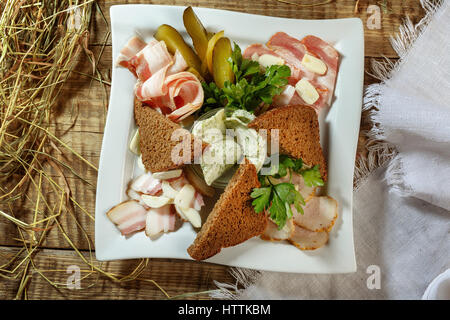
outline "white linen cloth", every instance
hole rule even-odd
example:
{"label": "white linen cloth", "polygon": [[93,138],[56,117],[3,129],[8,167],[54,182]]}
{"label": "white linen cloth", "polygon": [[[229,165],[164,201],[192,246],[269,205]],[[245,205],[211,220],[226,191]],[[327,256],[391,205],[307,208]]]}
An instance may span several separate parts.
{"label": "white linen cloth", "polygon": [[[377,125],[369,134],[372,139],[380,139],[394,145],[399,152],[386,168],[378,168],[361,181],[354,193],[354,233],[357,267],[357,272],[352,274],[319,275],[266,272],[257,272],[245,269],[233,269],[232,273],[238,279],[236,284],[217,284],[219,288],[211,297],[238,299],[420,299],[433,279],[450,267],[450,199],[450,1],[444,1],[439,8],[423,0],[422,4],[427,12],[426,16],[415,28],[408,19],[393,44],[400,57],[400,61],[389,69],[381,65],[376,65],[378,74],[384,81],[380,84],[369,86],[365,98],[365,109],[370,110],[376,107],[377,111],[371,111],[370,116]],[[371,150],[378,152],[386,149],[379,145]],[[378,272],[382,276],[374,282],[374,274]],[[238,286],[246,288],[237,291]]]}
{"label": "white linen cloth", "polygon": [[380,84],[372,85],[367,88],[365,99],[365,108],[378,108],[370,113],[371,121],[376,124],[369,134],[373,139],[383,140],[394,145],[398,153],[389,166],[386,176],[387,181],[392,190],[404,196],[414,196],[450,211],[450,1],[444,1],[439,10],[425,2],[424,6],[430,10],[424,22],[415,27],[409,22],[403,27],[393,45],[400,57],[400,62],[390,71],[382,68],[377,70],[378,75],[385,80]]}

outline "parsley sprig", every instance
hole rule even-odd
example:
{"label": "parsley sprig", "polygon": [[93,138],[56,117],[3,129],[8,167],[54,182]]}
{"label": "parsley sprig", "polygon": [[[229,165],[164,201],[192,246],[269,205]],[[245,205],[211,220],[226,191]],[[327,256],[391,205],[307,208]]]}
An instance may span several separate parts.
{"label": "parsley sprig", "polygon": [[293,205],[297,211],[303,214],[303,210],[302,205],[306,205],[302,196],[291,182],[285,182],[275,183],[273,179],[279,179],[289,174],[289,181],[292,181],[292,173],[294,172],[302,175],[306,186],[323,186],[324,182],[321,178],[318,165],[310,168],[304,166],[302,159],[293,159],[285,155],[280,155],[278,166],[271,166],[271,175],[260,175],[259,177],[261,184],[261,188],[254,188],[251,194],[253,200],[252,205],[254,206],[255,212],[260,213],[267,210],[271,219],[278,225],[278,229],[282,229],[285,225],[287,220],[293,216],[291,205]]}
{"label": "parsley sprig", "polygon": [[234,44],[234,49],[231,56],[228,61],[230,64],[235,75],[235,83],[226,80],[222,89],[218,88],[213,82],[209,83],[203,83],[204,95],[204,105],[203,110],[206,111],[212,108],[224,107],[227,115],[238,109],[243,109],[250,112],[254,112],[261,104],[271,104],[274,96],[279,95],[288,83],[288,78],[291,74],[290,67],[283,65],[275,65],[269,66],[263,73],[258,62],[242,58],[241,48],[236,44]]}

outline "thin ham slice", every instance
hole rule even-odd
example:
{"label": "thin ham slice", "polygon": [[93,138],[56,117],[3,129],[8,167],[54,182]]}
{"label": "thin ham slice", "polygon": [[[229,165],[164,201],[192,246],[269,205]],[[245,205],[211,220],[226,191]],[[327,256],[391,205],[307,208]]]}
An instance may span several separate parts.
{"label": "thin ham slice", "polygon": [[[319,94],[319,99],[311,105],[318,111],[323,108],[331,105],[338,69],[339,54],[333,47],[321,39],[314,36],[307,36],[301,41],[288,35],[283,32],[278,32],[271,37],[266,45],[280,57],[284,59],[286,63],[291,69],[291,77],[288,83],[293,86],[301,79],[306,79],[314,86]],[[302,60],[306,53],[319,58],[327,65],[327,72],[323,75],[319,75],[306,69],[302,62]],[[292,96],[304,104],[307,104],[297,93]],[[294,102],[288,101],[291,105]]]}
{"label": "thin ham slice", "polygon": [[327,73],[324,75],[317,78],[318,83],[329,90],[326,101],[327,105],[331,105],[332,98],[334,91],[337,76],[339,59],[339,54],[335,48],[320,38],[310,35],[302,39],[301,43],[302,42],[305,46],[308,52],[312,53],[322,60],[327,66]]}
{"label": "thin ham slice", "polygon": [[332,228],[336,221],[338,216],[338,205],[336,200],[328,196],[322,196],[320,197],[314,196],[307,202],[303,209],[305,214],[298,213],[294,206],[291,206],[293,214],[294,223],[308,230],[318,232],[325,231],[329,232]]}
{"label": "thin ham slice", "polygon": [[328,242],[329,236],[327,232],[316,232],[310,231],[301,227],[294,225],[294,231],[288,241],[295,246],[301,250],[314,250],[319,248],[323,246]]}
{"label": "thin ham slice", "polygon": [[293,221],[294,220],[291,219],[287,220],[285,225],[282,229],[278,229],[278,227],[273,221],[269,220],[266,228],[261,236],[260,235],[261,239],[271,241],[277,241],[288,240],[291,236],[294,231],[294,226]]}
{"label": "thin ham slice", "polygon": [[129,200],[121,203],[118,205],[110,209],[107,213],[108,218],[117,226],[122,235],[129,235],[133,233],[141,230],[145,228],[145,224],[147,212],[145,208],[137,201],[133,200]]}
{"label": "thin ham slice", "polygon": [[127,43],[121,50],[118,58],[116,64],[126,68],[129,68],[132,73],[136,75],[134,67],[130,64],[130,60],[140,51],[146,46],[146,44],[140,37],[134,36]]}

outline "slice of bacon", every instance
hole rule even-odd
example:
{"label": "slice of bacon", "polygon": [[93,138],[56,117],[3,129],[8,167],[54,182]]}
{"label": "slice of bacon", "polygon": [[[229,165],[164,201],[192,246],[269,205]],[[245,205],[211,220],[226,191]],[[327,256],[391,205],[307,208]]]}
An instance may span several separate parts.
{"label": "slice of bacon", "polygon": [[[170,54],[164,41],[158,41],[153,39],[147,44],[142,45],[143,41],[136,37],[137,38],[131,40],[134,50],[130,50],[127,45],[123,50],[126,54],[121,54],[119,65],[126,67],[136,76],[142,84],[162,69],[166,70],[168,75],[184,71],[188,66],[184,58],[178,50],[173,57]],[[140,41],[139,45],[134,43]],[[136,51],[139,47],[141,50]]]}
{"label": "slice of bacon", "polygon": [[154,99],[165,96],[167,93],[167,87],[164,82],[166,77],[167,70],[170,65],[167,65],[159,70],[151,76],[143,83],[139,80],[136,84],[135,89],[135,94],[137,98],[141,101],[151,101]]}
{"label": "slice of bacon", "polygon": [[177,122],[185,118],[200,108],[203,102],[204,96],[203,89],[200,82],[195,75],[189,72],[179,72],[165,77],[166,69],[162,69],[142,84],[138,82],[135,88],[136,97],[140,100],[145,102],[154,108],[160,108],[163,113],[172,121]]}
{"label": "slice of bacon", "polygon": [[307,202],[303,209],[305,214],[298,213],[294,206],[291,206],[293,214],[293,219],[295,224],[300,226],[311,231],[319,232],[324,231],[329,232],[332,228],[336,221],[338,216],[338,205],[336,200],[328,196],[322,196],[320,197],[314,196]]}
{"label": "slice of bacon", "polygon": [[141,230],[145,228],[145,224],[147,212],[145,208],[137,201],[133,200],[128,200],[117,205],[109,210],[106,214],[111,221],[115,224],[123,235],[129,235],[133,233]]}
{"label": "slice of bacon", "polygon": [[149,210],[146,219],[146,223],[145,232],[148,237],[153,238],[165,233],[175,230],[176,216],[173,205],[169,204],[157,209],[153,208]]}
{"label": "slice of bacon", "polygon": [[166,45],[164,41],[158,41],[153,39],[139,52],[130,60],[130,64],[134,67],[136,71],[136,75],[140,82],[144,82],[158,72],[159,70],[170,67],[174,62],[173,58],[168,51]]}
{"label": "slice of bacon", "polygon": [[187,69],[188,67],[188,65],[181,53],[180,54],[179,50],[176,50],[175,54],[173,57],[173,63],[169,68],[167,72],[167,75],[171,75],[176,73],[181,72]]}
{"label": "slice of bacon", "polygon": [[285,225],[282,229],[278,229],[278,227],[273,221],[269,220],[266,228],[261,236],[260,235],[261,239],[271,241],[278,241],[287,240],[290,238],[294,231],[294,226],[293,221],[292,219],[288,219]]}
{"label": "slice of bacon", "polygon": [[168,94],[170,103],[169,106],[174,111],[168,115],[168,118],[175,122],[177,122],[185,118],[190,115],[201,107],[203,103],[204,95],[203,89],[201,83],[195,75],[189,72],[181,72],[168,76],[165,81],[168,88]]}
{"label": "slice of bacon", "polygon": [[136,178],[132,181],[130,185],[130,189],[134,190],[136,192],[149,195],[155,195],[162,190],[161,183],[162,182],[158,179],[153,178],[152,174],[148,172],[147,172]]}
{"label": "slice of bacon", "polygon": [[185,178],[184,174],[179,177],[167,180],[169,182],[171,187],[175,189],[176,191],[180,191],[181,189],[184,185],[189,183],[189,181]]}
{"label": "slice of bacon", "polygon": [[323,246],[328,242],[329,236],[327,232],[316,232],[310,231],[301,227],[294,225],[294,232],[288,240],[289,242],[301,250],[314,250],[319,248]]}
{"label": "slice of bacon", "polygon": [[317,37],[312,35],[308,35],[301,40],[301,43],[306,47],[307,51],[314,54],[321,59],[326,64],[329,69],[336,71],[338,70],[339,54],[335,48],[328,43],[321,39]]}
{"label": "slice of bacon", "polygon": [[130,69],[131,72],[136,75],[136,73],[134,67],[130,64],[130,60],[140,51],[146,46],[146,43],[141,38],[137,36],[133,36],[121,50],[118,58],[116,64],[126,68]]}

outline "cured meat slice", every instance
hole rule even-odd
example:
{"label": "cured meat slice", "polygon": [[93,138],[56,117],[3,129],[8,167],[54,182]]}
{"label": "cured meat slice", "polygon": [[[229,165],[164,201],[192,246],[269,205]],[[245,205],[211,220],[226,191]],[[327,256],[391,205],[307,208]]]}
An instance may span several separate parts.
{"label": "cured meat slice", "polygon": [[256,57],[259,57],[263,55],[263,54],[267,54],[271,55],[278,56],[274,51],[268,48],[262,44],[253,44],[247,47],[242,54],[243,58],[250,60],[255,60]]}
{"label": "cured meat slice", "polygon": [[146,219],[146,225],[145,232],[147,236],[152,238],[164,233],[175,230],[176,216],[174,210],[173,205],[169,204],[160,208],[153,208],[149,210]]}
{"label": "cured meat slice", "polygon": [[323,246],[328,242],[329,236],[327,232],[316,232],[310,231],[301,227],[294,225],[294,232],[288,240],[290,243],[294,245],[301,250],[314,250],[319,248]]}
{"label": "cured meat slice", "polygon": [[139,231],[145,228],[145,224],[147,212],[145,208],[137,201],[133,200],[129,200],[121,203],[110,209],[107,213],[108,218],[115,224],[123,235],[129,235],[137,231]]}
{"label": "cured meat slice", "polygon": [[331,102],[333,94],[337,76],[339,59],[339,54],[334,47],[329,44],[321,39],[314,36],[310,35],[302,39],[301,43],[303,43],[308,51],[314,54],[322,60],[327,66],[327,71],[325,75],[317,78],[317,83],[329,90],[326,101],[327,105],[331,105]]}
{"label": "cured meat slice", "polygon": [[200,108],[203,103],[204,95],[203,89],[200,82],[195,75],[189,72],[181,72],[165,77],[166,69],[163,68],[142,84],[138,82],[136,86],[136,97],[140,100],[145,102],[154,108],[160,108],[163,113],[167,115],[170,120],[177,122],[185,118]]}
{"label": "cured meat slice", "polygon": [[181,72],[187,69],[188,67],[188,65],[181,53],[180,54],[179,50],[176,50],[175,54],[173,58],[173,63],[169,68],[167,72],[167,75],[171,75],[176,73]]}
{"label": "cured meat slice", "polygon": [[167,88],[164,83],[166,77],[166,73],[169,66],[166,66],[158,71],[150,77],[144,82],[139,81],[136,83],[135,92],[136,97],[141,101],[147,101],[156,98],[164,96],[167,94]]}
{"label": "cured meat slice", "polygon": [[133,66],[129,63],[132,58],[147,45],[140,37],[134,36],[127,43],[121,50],[118,58],[116,64],[126,68],[129,68],[132,73],[136,75],[135,70]]}
{"label": "cured meat slice", "polygon": [[168,51],[164,41],[158,41],[153,39],[139,52],[130,60],[130,64],[134,67],[136,75],[140,82],[144,82],[160,70],[166,68],[166,69],[174,63],[173,59]]}
{"label": "cured meat slice", "polygon": [[[285,60],[286,64],[291,68],[291,77],[288,83],[293,86],[301,79],[307,80],[316,90],[320,97],[312,104],[306,103],[297,93],[292,97],[296,96],[303,104],[310,105],[318,111],[323,108],[331,105],[338,68],[339,54],[333,47],[321,39],[314,36],[307,36],[301,41],[288,35],[283,32],[278,32],[271,37],[267,44],[268,48],[272,50],[280,57]],[[307,54],[321,59],[327,66],[325,74],[318,74],[311,71],[301,62]]]}
{"label": "cured meat slice", "polygon": [[165,83],[168,89],[168,93],[169,107],[174,111],[167,116],[173,121],[177,122],[185,118],[200,108],[203,104],[204,94],[201,83],[195,75],[189,72],[180,72],[175,74],[171,75],[166,78]]}
{"label": "cured meat slice", "polygon": [[151,195],[156,195],[160,190],[161,192],[161,182],[159,179],[155,179],[152,175],[151,173],[147,172],[136,178],[132,181],[130,185],[130,189],[134,190],[134,191],[139,193]]}
{"label": "cured meat slice", "polygon": [[320,197],[314,196],[307,202],[303,209],[305,214],[298,213],[294,206],[291,206],[293,214],[294,223],[298,225],[311,231],[319,232],[324,231],[329,232],[332,228],[338,216],[338,206],[336,200],[328,196],[322,196]]}
{"label": "cured meat slice", "polygon": [[284,227],[282,229],[278,229],[278,227],[273,221],[269,220],[267,224],[267,226],[263,234],[260,236],[262,240],[275,241],[288,240],[291,236],[294,231],[294,224],[292,219],[288,219]]}

